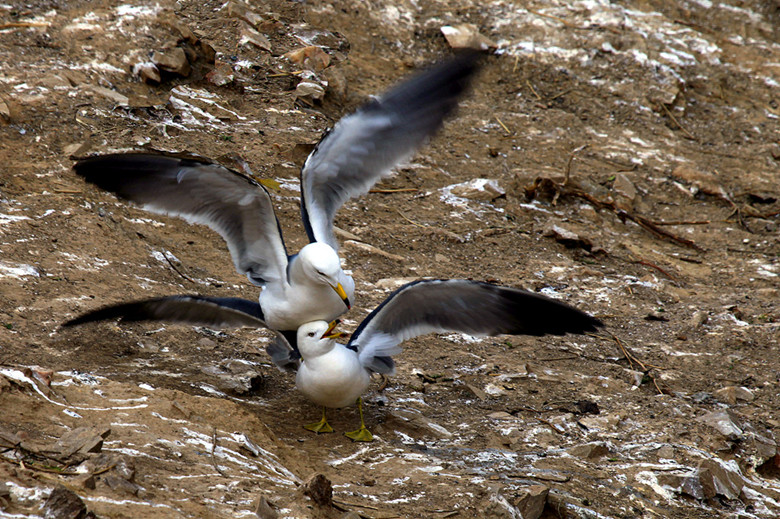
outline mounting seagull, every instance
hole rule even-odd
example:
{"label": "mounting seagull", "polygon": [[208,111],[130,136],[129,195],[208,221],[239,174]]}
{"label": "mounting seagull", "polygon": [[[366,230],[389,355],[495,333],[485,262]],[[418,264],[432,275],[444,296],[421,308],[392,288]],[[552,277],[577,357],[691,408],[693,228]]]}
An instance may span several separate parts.
{"label": "mounting seagull", "polygon": [[[297,344],[301,360],[283,335],[279,334],[265,349],[280,369],[288,371],[297,370],[296,387],[310,400],[323,407],[322,420],[304,427],[315,432],[333,432],[325,417],[325,408],[341,408],[357,402],[360,414],[360,428],[345,435],[356,441],[370,441],[374,438],[366,428],[363,419],[361,396],[368,388],[372,373],[392,375],[396,370],[392,356],[402,352],[400,345],[403,341],[428,333],[459,332],[479,336],[504,334],[537,336],[592,332],[604,325],[599,320],[565,303],[528,291],[469,280],[420,280],[404,285],[390,295],[362,321],[346,346],[333,340],[343,334],[333,332],[334,323],[316,321],[304,324],[297,330]],[[223,327],[261,327],[265,324],[251,312],[245,312],[237,301],[229,305],[212,298],[179,296],[175,298],[159,298],[116,305],[97,310],[67,322],[63,326],[118,318],[122,321],[169,320],[190,324],[206,324]]]}
{"label": "mounting seagull", "polygon": [[[246,176],[205,159],[180,157],[150,153],[111,154],[83,159],[74,165],[75,172],[87,181],[153,212],[181,217],[192,223],[205,224],[221,235],[226,242],[236,268],[254,284],[263,287],[257,303],[229,298],[203,298],[211,303],[254,316],[270,328],[283,332],[295,350],[296,329],[304,323],[316,320],[331,321],[349,309],[354,296],[354,280],[342,270],[333,228],[334,213],[349,199],[367,193],[374,184],[411,155],[440,128],[444,120],[454,109],[478,66],[478,55],[469,53],[454,57],[408,79],[339,121],[321,140],[307,159],[301,171],[301,216],[309,241],[296,255],[288,255],[269,193],[263,186]],[[166,309],[175,307],[180,296],[172,296],[170,305],[159,305],[160,319],[165,320]]]}

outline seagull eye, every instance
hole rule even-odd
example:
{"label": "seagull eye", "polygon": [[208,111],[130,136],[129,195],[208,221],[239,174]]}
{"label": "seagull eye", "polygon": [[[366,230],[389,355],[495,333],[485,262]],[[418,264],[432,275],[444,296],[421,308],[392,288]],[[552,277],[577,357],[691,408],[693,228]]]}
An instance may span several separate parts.
{"label": "seagull eye", "polygon": [[309,337],[313,337],[315,335],[314,332],[309,332],[308,335]]}

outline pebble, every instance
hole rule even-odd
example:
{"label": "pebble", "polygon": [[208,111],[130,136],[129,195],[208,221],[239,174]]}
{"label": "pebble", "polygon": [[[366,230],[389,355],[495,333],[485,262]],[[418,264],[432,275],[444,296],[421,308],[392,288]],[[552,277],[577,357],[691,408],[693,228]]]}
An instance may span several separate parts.
{"label": "pebble", "polygon": [[451,194],[460,197],[474,200],[487,201],[491,201],[507,194],[505,190],[496,179],[490,179],[478,178],[467,182],[451,186],[450,190]]}
{"label": "pebble", "polygon": [[610,453],[609,449],[604,442],[596,442],[592,443],[582,444],[567,449],[568,454],[589,460],[595,460],[604,457]]}
{"label": "pebble", "polygon": [[478,28],[472,24],[460,24],[452,26],[449,25],[441,27],[441,31],[451,48],[456,49],[471,49],[484,51],[493,48],[497,48],[497,44],[489,38],[480,33]]}
{"label": "pebble", "polygon": [[549,492],[549,487],[542,485],[533,485],[520,490],[517,496],[513,501],[513,503],[520,513],[520,517],[524,519],[538,519],[543,513]]}
{"label": "pebble", "polygon": [[44,519],[78,519],[84,517],[87,512],[87,507],[78,495],[74,492],[59,484],[54,489],[43,505],[42,512]]}
{"label": "pebble", "polygon": [[320,84],[311,80],[302,80],[297,86],[295,92],[295,96],[300,99],[311,101],[318,101],[324,98],[325,94],[325,88]]}
{"label": "pebble", "polygon": [[619,173],[615,175],[615,180],[613,184],[613,191],[622,196],[632,203],[634,202],[637,196],[637,190],[633,183],[628,178],[625,174]]}
{"label": "pebble", "polygon": [[317,73],[327,68],[330,64],[331,60],[329,55],[323,51],[323,49],[317,46],[307,46],[289,52],[284,55],[289,61],[307,70]]}
{"label": "pebble", "polygon": [[721,401],[730,404],[735,404],[739,401],[751,402],[755,399],[755,395],[748,388],[735,386],[727,386],[719,390],[715,391],[714,396]]}
{"label": "pebble", "polygon": [[152,84],[158,84],[161,80],[160,72],[155,64],[151,62],[142,62],[134,65],[133,68],[133,74],[137,76],[147,83]]}
{"label": "pebble", "polygon": [[727,410],[721,410],[708,413],[696,419],[698,421],[706,424],[716,429],[717,431],[728,439],[734,441],[742,439],[744,433],[735,414]]}
{"label": "pebble", "polygon": [[239,45],[245,45],[250,44],[266,51],[271,52],[272,47],[270,42],[267,37],[254,29],[244,22],[242,22],[242,26],[241,28]]}
{"label": "pebble", "polygon": [[703,311],[696,311],[692,316],[689,321],[690,326],[695,329],[699,328],[708,321],[708,314]]}
{"label": "pebble", "polygon": [[279,516],[278,512],[269,504],[265,497],[260,497],[257,506],[255,510],[255,514],[261,519],[277,519]]}
{"label": "pebble", "polygon": [[311,476],[302,486],[303,494],[309,497],[318,505],[322,507],[328,507],[332,505],[332,485],[329,479],[323,475],[318,473]]}
{"label": "pebble", "polygon": [[129,98],[126,96],[114,90],[105,87],[94,85],[90,85],[90,89],[94,92],[112,101],[117,105],[128,106],[129,104]]}
{"label": "pebble", "polygon": [[176,74],[187,78],[191,72],[191,67],[184,49],[180,47],[176,47],[163,52],[155,51],[152,56],[151,61],[159,70]]}

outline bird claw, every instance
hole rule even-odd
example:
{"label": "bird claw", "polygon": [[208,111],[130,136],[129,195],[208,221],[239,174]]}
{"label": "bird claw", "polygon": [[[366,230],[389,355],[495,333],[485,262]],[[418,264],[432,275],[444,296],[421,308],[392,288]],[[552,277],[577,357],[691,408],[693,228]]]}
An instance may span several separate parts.
{"label": "bird claw", "polygon": [[323,433],[330,433],[334,432],[334,431],[324,418],[320,421],[315,423],[309,424],[302,426],[306,429],[314,432],[318,434]]}
{"label": "bird claw", "polygon": [[361,428],[355,431],[350,432],[346,432],[345,435],[352,440],[355,441],[371,442],[374,439],[372,433],[368,429],[361,425]]}

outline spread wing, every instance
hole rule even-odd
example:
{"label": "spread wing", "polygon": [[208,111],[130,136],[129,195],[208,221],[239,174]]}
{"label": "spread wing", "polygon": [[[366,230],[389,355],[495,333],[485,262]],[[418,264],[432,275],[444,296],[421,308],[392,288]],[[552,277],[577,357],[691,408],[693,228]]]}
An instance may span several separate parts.
{"label": "spread wing", "polygon": [[190,222],[207,225],[225,239],[237,270],[248,277],[254,284],[262,285],[268,282],[286,282],[287,253],[268,192],[260,185],[247,177],[219,165],[200,160],[145,153],[112,154],[87,158],[76,163],[73,170],[87,181],[122,198],[133,202],[152,212],[179,216]]}
{"label": "spread wing", "polygon": [[372,370],[382,372],[392,368],[392,360],[388,357],[401,351],[400,344],[405,340],[428,333],[459,332],[477,336],[490,336],[505,334],[538,336],[593,332],[603,325],[599,320],[565,303],[528,291],[468,280],[421,280],[404,285],[389,296],[382,304],[369,314],[353,334],[348,346],[358,351],[362,364]]}
{"label": "spread wing", "polygon": [[445,61],[399,84],[377,99],[366,104],[354,113],[343,118],[323,137],[302,168],[301,175],[302,216],[310,241],[326,242],[338,251],[338,245],[332,231],[334,213],[349,199],[364,194],[394,167],[410,157],[442,125],[444,118],[454,110],[461,95],[467,88],[471,77],[479,65],[477,54],[469,53]]}
{"label": "spread wing", "polygon": [[230,328],[243,327],[266,328],[264,317],[259,303],[238,298],[217,298],[189,295],[178,295],[137,301],[108,306],[87,313],[66,322],[61,326],[68,327],[93,322],[114,319],[119,319],[123,322],[130,321],[159,321],[183,324],[206,326],[214,328]]}

